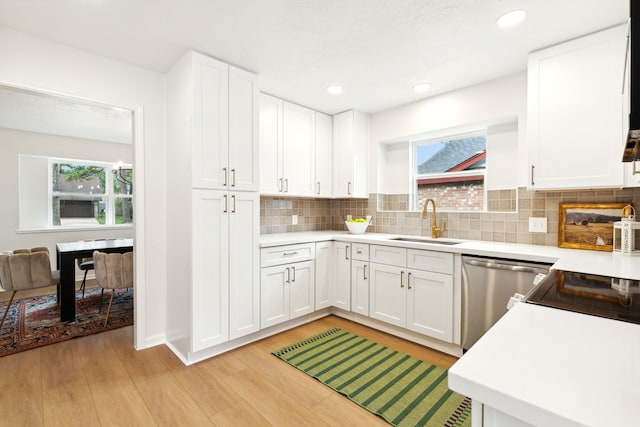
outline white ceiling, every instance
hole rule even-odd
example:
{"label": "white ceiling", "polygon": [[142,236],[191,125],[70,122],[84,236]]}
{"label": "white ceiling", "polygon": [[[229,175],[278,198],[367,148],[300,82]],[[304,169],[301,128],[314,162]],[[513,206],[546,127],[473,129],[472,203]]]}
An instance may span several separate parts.
{"label": "white ceiling", "polygon": [[133,139],[133,112],[127,109],[100,104],[57,95],[39,93],[12,87],[0,86],[0,128],[5,128],[94,140],[127,144],[131,144]]}
{"label": "white ceiling", "polygon": [[[261,90],[300,104],[332,114],[353,108],[372,113],[431,96],[525,70],[528,52],[626,21],[629,0],[181,0],[0,0],[0,25],[30,33],[106,57],[165,73],[190,47],[261,75]],[[528,11],[527,18],[521,26],[507,30],[496,28],[495,21],[501,13],[520,8]],[[414,94],[412,85],[422,81],[431,82],[432,90],[425,94]],[[345,92],[339,96],[326,95],[325,87],[334,83],[342,83]]]}

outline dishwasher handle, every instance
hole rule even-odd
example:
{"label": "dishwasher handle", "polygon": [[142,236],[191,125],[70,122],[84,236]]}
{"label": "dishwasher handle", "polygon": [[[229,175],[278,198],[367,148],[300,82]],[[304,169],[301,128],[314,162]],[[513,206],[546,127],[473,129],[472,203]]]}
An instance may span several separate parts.
{"label": "dishwasher handle", "polygon": [[518,272],[537,273],[541,271],[545,271],[545,269],[519,265],[503,264],[498,262],[492,261],[484,261],[468,259],[464,259],[464,264],[475,266],[492,269],[503,270]]}

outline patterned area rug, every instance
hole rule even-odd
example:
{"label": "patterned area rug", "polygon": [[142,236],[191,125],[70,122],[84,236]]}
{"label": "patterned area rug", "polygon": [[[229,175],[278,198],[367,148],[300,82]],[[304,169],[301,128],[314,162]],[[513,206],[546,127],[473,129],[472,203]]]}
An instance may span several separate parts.
{"label": "patterned area rug", "polygon": [[[102,313],[99,312],[101,289],[97,288],[87,289],[83,299],[80,291],[76,291],[76,321],[64,323],[60,321],[60,313],[55,294],[14,300],[0,333],[0,357],[26,350],[75,338],[122,327],[133,324],[133,289],[116,291],[108,323],[103,327],[111,290],[105,291]],[[8,301],[0,302],[0,317],[4,312]]]}
{"label": "patterned area rug", "polygon": [[382,417],[393,426],[471,426],[471,399],[452,391],[447,386],[447,370],[394,350],[338,328],[335,328],[273,352],[278,357],[339,392],[369,411]]}

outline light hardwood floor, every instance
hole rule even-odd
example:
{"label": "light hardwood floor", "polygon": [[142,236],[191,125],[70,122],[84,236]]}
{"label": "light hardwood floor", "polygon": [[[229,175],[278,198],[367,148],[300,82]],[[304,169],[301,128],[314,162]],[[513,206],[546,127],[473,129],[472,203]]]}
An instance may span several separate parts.
{"label": "light hardwood floor", "polygon": [[339,327],[448,369],[455,362],[456,358],[334,316],[329,316],[188,367],[184,366],[165,345],[139,351],[133,348],[133,327],[128,327],[68,341],[0,358],[0,425],[23,426],[108,426],[112,425],[163,426],[383,426],[388,424],[317,381],[270,354],[274,350],[330,328]]}

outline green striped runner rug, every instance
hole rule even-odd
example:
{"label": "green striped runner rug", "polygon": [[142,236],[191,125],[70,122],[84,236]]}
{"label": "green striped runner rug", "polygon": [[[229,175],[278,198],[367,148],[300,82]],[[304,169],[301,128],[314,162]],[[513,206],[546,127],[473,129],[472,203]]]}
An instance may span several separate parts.
{"label": "green striped runner rug", "polygon": [[382,417],[394,426],[471,426],[471,402],[469,398],[449,390],[446,370],[338,328],[334,328],[273,352],[278,357],[344,395],[367,410]]}

